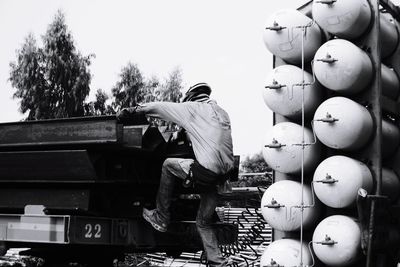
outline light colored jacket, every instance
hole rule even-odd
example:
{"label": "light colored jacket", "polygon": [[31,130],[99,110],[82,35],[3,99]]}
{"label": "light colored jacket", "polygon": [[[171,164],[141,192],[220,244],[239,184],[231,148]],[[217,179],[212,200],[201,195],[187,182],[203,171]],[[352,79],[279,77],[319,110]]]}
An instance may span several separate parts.
{"label": "light colored jacket", "polygon": [[138,110],[143,112],[147,115],[167,121],[173,122],[185,129],[191,141],[195,156],[198,162],[204,167],[218,174],[223,174],[233,168],[234,161],[230,119],[228,115],[214,100],[209,100],[205,102],[185,102],[181,103],[165,102],[155,102],[143,104]]}

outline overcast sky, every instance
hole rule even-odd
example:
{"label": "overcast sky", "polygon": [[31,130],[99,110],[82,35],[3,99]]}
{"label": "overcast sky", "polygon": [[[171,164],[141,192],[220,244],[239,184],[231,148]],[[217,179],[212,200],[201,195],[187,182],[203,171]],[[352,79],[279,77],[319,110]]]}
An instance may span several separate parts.
{"label": "overcast sky", "polygon": [[16,49],[20,48],[28,33],[32,32],[41,46],[41,38],[59,8],[66,14],[66,22],[73,35],[77,47],[84,56],[94,52],[96,56],[90,68],[92,75],[91,90],[93,94],[99,87],[108,92],[118,79],[119,71],[130,61],[136,63],[143,72],[146,78],[155,75],[163,80],[177,65],[182,69],[185,86],[200,82],[208,82],[213,89],[212,96],[231,116],[234,145],[234,153],[242,155],[250,155],[261,151],[265,133],[272,124],[272,114],[264,103],[261,94],[266,74],[272,69],[272,56],[267,50],[262,40],[262,34],[267,17],[273,12],[282,8],[296,8],[307,1],[301,0],[144,0],[110,1],[88,0],[0,0],[0,34],[1,38],[0,61],[0,122],[21,120],[25,115],[18,113],[18,101],[12,99],[13,89],[8,81],[9,73],[9,62],[16,59]]}

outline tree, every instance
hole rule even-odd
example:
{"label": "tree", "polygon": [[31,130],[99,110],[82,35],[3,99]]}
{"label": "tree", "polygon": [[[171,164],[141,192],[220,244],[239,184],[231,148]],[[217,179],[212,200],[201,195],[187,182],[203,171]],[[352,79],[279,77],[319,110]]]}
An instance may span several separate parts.
{"label": "tree", "polygon": [[160,85],[159,79],[155,76],[152,76],[150,79],[145,81],[143,89],[143,102],[146,103],[150,102],[159,101],[160,89],[159,91]]}
{"label": "tree", "polygon": [[[129,61],[126,66],[121,69],[120,78],[112,89],[112,95],[114,99],[111,106],[113,110],[117,111],[123,108],[135,106],[142,103],[163,101],[174,102],[178,102],[182,96],[181,89],[182,91],[182,72],[178,67],[173,70],[165,80],[164,83],[160,84],[159,80],[156,76],[152,76],[149,80],[145,78],[137,65]],[[167,125],[170,128],[176,128],[176,125],[171,123],[167,123],[159,119],[151,118],[150,120],[153,124],[161,126]]]}
{"label": "tree", "polygon": [[250,156],[252,157],[248,156],[242,161],[241,166],[241,168],[243,172],[252,173],[269,172],[273,171],[272,170],[265,161],[261,152]]}
{"label": "tree", "polygon": [[112,96],[115,98],[112,105],[115,110],[118,110],[126,107],[135,106],[138,104],[143,103],[159,101],[178,102],[182,96],[181,89],[182,91],[182,71],[178,67],[173,70],[161,85],[159,80],[156,76],[152,76],[149,80],[145,78],[137,65],[129,61],[126,66],[121,69],[120,78],[112,89]]}
{"label": "tree", "polygon": [[17,60],[10,63],[10,75],[9,79],[12,85],[17,90],[12,97],[21,99],[20,104],[20,111],[24,113],[28,112],[27,120],[70,117],[80,116],[84,115],[84,102],[89,93],[90,89],[91,74],[88,68],[91,63],[91,58],[95,55],[82,56],[75,46],[73,38],[67,27],[64,14],[59,10],[48,28],[45,35],[42,36],[43,48],[38,47],[32,34],[28,35],[21,49],[17,51]]}
{"label": "tree", "polygon": [[181,69],[177,67],[170,73],[168,78],[166,79],[164,84],[161,86],[160,95],[159,97],[160,101],[179,102],[181,97],[182,97],[182,88],[183,90],[182,81],[182,73]]}
{"label": "tree", "polygon": [[112,94],[114,98],[113,105],[112,103],[114,109],[117,110],[127,107],[135,106],[140,103],[145,99],[145,94],[144,87],[145,83],[144,78],[141,72],[136,64],[129,62],[126,66],[122,68],[120,75],[120,79],[112,89]]}
{"label": "tree", "polygon": [[84,107],[85,111],[85,116],[95,116],[108,115],[115,114],[115,112],[113,108],[105,102],[109,99],[109,97],[106,93],[106,92],[101,89],[98,89],[95,96],[97,100],[86,103],[85,103]]}
{"label": "tree", "polygon": [[250,186],[269,186],[272,182],[272,169],[268,165],[263,158],[262,154],[261,152],[251,156],[247,156],[241,163],[241,167],[240,169],[241,173],[265,173],[265,175],[258,175],[244,176],[240,177],[238,181],[233,184],[233,186],[245,187]]}
{"label": "tree", "polygon": [[[154,99],[151,101],[160,101],[175,102],[179,102],[182,95],[181,89],[183,88],[182,83],[182,74],[181,69],[177,67],[170,73],[167,79],[165,79],[164,83],[160,85],[158,82],[156,86],[153,91]],[[152,122],[158,125],[167,126],[169,130],[178,130],[179,127],[173,123],[169,122],[165,122],[158,119],[152,119]]]}
{"label": "tree", "polygon": [[24,43],[18,53],[18,63],[12,62],[10,64],[11,70],[9,79],[11,82],[13,87],[17,88],[17,90],[12,97],[21,99],[19,110],[23,113],[29,111],[28,119],[33,119],[42,116],[46,116],[48,113],[48,101],[41,101],[45,94],[47,83],[44,74],[43,53],[37,46],[36,41],[31,33],[26,38]]}

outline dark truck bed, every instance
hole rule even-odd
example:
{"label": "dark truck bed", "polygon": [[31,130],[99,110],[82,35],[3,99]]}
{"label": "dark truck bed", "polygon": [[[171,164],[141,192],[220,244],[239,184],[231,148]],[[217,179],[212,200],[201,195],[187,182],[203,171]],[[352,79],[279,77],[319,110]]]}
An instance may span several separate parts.
{"label": "dark truck bed", "polygon": [[[194,223],[195,213],[198,200],[193,199],[181,200],[174,205],[173,221],[169,231],[164,234],[154,231],[141,217],[142,207],[151,206],[154,202],[160,177],[162,161],[168,156],[165,150],[167,137],[159,128],[147,125],[123,125],[117,122],[113,116],[8,123],[0,124],[0,240],[11,246],[18,246],[58,248],[65,251],[71,249],[87,253],[96,247],[97,254],[102,246],[107,251],[167,251],[172,252],[201,250],[202,248]],[[229,243],[236,240],[237,230],[235,226],[230,224],[217,223],[220,242]]]}

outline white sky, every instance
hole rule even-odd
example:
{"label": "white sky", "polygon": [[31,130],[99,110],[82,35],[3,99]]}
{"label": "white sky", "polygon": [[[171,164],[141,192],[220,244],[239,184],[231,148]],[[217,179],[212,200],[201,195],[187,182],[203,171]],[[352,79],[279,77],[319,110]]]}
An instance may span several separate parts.
{"label": "white sky", "polygon": [[213,89],[212,97],[231,115],[235,154],[250,155],[261,150],[266,130],[272,126],[272,114],[264,103],[261,94],[266,74],[272,69],[272,57],[264,45],[262,37],[265,22],[270,13],[282,8],[297,8],[307,0],[145,0],[110,1],[88,0],[0,0],[0,122],[15,121],[25,117],[18,112],[18,101],[12,99],[13,89],[8,81],[9,73],[9,62],[16,59],[16,49],[19,49],[28,33],[32,32],[41,46],[41,38],[59,8],[66,14],[66,22],[82,55],[92,53],[96,55],[90,68],[92,75],[91,92],[101,88],[108,92],[118,79],[121,68],[131,61],[137,64],[146,78],[155,75],[163,80],[176,66],[180,66],[183,72],[183,79],[186,86],[199,82],[208,82]]}

